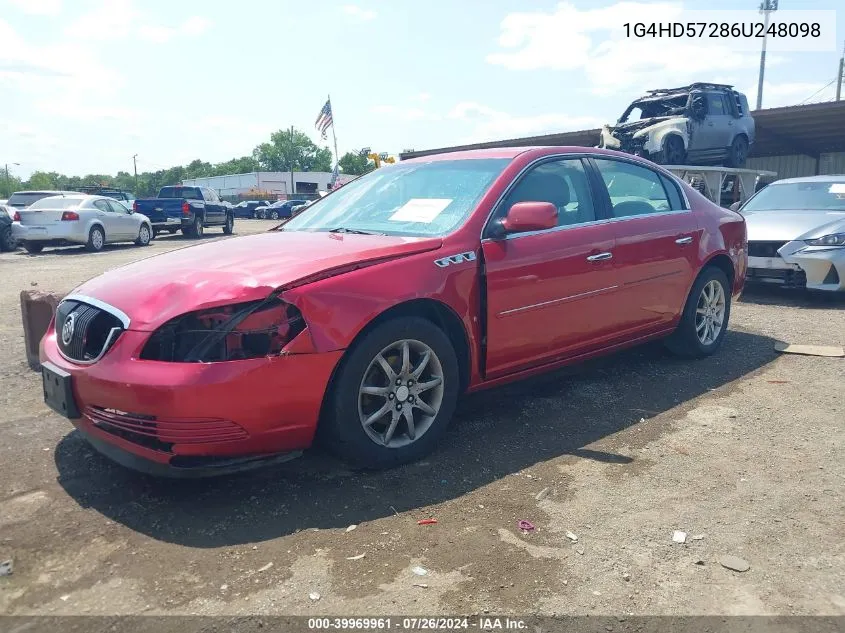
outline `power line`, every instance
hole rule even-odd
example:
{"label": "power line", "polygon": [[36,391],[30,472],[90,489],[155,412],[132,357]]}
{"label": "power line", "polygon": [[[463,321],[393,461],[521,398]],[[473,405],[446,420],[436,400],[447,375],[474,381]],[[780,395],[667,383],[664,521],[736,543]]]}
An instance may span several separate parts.
{"label": "power line", "polygon": [[823,91],[838,80],[834,78],[824,86],[808,97],[802,101],[797,104],[802,105]]}

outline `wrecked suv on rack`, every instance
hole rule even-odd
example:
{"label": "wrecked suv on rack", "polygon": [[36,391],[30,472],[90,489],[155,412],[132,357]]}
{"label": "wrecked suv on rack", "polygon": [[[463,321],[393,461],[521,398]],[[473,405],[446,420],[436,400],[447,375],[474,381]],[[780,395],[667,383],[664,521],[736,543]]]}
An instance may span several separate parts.
{"label": "wrecked suv on rack", "polygon": [[629,105],[615,126],[605,125],[602,130],[599,147],[622,151],[647,158],[659,164],[670,165],[695,164],[722,164],[729,167],[743,167],[755,137],[755,122],[749,111],[747,97],[727,84],[695,83],[681,88],[652,90]]}

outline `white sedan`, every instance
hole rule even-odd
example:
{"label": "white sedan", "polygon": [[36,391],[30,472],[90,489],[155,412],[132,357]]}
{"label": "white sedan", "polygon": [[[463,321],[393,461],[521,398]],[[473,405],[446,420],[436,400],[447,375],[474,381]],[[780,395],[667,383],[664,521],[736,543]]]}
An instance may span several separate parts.
{"label": "white sedan", "polygon": [[14,238],[30,253],[38,253],[46,246],[85,245],[89,251],[99,252],[106,244],[118,242],[133,242],[140,246],[148,245],[153,235],[150,221],[145,215],[134,212],[119,202],[109,197],[79,194],[45,197],[26,208],[17,210],[12,227]]}

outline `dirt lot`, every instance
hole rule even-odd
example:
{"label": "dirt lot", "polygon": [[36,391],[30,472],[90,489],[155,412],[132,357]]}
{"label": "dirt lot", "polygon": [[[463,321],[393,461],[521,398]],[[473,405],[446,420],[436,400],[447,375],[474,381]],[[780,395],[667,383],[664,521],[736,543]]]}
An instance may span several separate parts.
{"label": "dirt lot", "polygon": [[[204,482],[157,481],[126,471],[92,452],[65,422],[41,404],[40,377],[25,367],[18,293],[31,288],[64,292],[107,268],[187,244],[180,237],[164,237],[148,248],[112,247],[95,256],[73,248],[32,257],[20,252],[0,255],[0,561],[14,559],[14,574],[0,579],[0,614],[436,614],[489,612],[504,614],[845,614],[845,414],[845,360],[775,354],[772,340],[845,346],[845,302],[771,290],[750,291],[734,309],[731,329],[718,356],[701,362],[678,361],[652,345],[463,400],[447,443],[425,462],[378,474],[358,474],[320,453],[251,474]],[[745,558],[751,569],[739,574],[716,562],[728,554]],[[267,229],[272,222],[240,221],[237,233]],[[672,543],[674,529],[688,533],[686,544]],[[525,535],[516,526],[524,518],[537,526]],[[418,526],[417,519],[437,517],[438,525]],[[411,572],[416,565],[429,571],[424,577]]]}

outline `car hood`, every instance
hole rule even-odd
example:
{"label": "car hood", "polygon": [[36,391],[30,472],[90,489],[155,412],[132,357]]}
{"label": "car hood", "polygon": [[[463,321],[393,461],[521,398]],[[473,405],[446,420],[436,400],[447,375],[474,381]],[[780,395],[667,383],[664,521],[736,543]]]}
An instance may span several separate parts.
{"label": "car hood", "polygon": [[308,232],[272,232],[211,242],[181,249],[144,259],[110,271],[86,282],[74,290],[73,294],[94,298],[121,310],[129,317],[131,330],[152,331],[173,317],[193,311],[220,305],[263,299],[276,289],[343,273],[360,266],[436,249],[442,245],[441,238],[420,238]]}
{"label": "car hood", "polygon": [[789,241],[799,239],[813,239],[827,234],[845,231],[845,212],[826,210],[770,210],[766,211],[741,211],[746,221],[748,241]]}
{"label": "car hood", "polygon": [[675,116],[660,116],[623,123],[612,126],[605,126],[612,132],[633,133],[650,128],[655,125],[674,118],[679,118]]}

